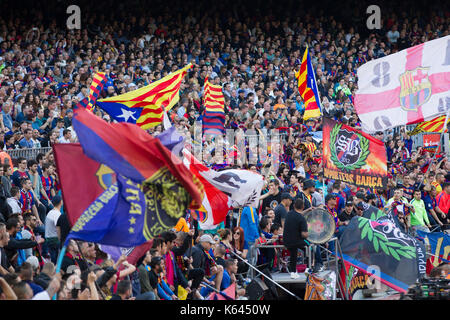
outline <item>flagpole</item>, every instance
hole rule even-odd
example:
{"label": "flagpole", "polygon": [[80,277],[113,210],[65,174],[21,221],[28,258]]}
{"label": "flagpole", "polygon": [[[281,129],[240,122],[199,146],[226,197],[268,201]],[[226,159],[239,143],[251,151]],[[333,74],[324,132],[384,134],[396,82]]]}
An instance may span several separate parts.
{"label": "flagpole", "polygon": [[[56,272],[56,274],[60,272],[63,258],[65,255],[66,250],[66,246],[64,245],[61,250],[58,257],[57,262],[55,274]],[[57,299],[57,295],[55,292],[55,294],[52,298],[52,300],[56,300]]]}
{"label": "flagpole", "polygon": [[265,274],[263,273],[248,262],[241,257],[236,253],[232,251],[229,252],[231,253],[242,261],[246,264],[251,268],[256,271],[266,279],[274,284],[289,294],[294,297],[298,300],[301,300],[298,296],[288,290],[276,282]]}
{"label": "flagpole", "polygon": [[[320,112],[322,116],[322,129],[323,127],[323,115],[321,103],[321,99],[319,90],[317,86],[317,80],[315,74],[314,67],[312,64],[312,60],[311,62],[313,75],[316,85],[318,98],[319,98],[318,104]],[[323,194],[325,194],[325,177],[323,177],[323,182],[322,180],[323,188]],[[307,45],[308,54],[309,56],[309,45]],[[323,138],[322,141],[323,143]],[[305,107],[306,109],[306,106]]]}
{"label": "flagpole", "polygon": [[[311,61],[312,71],[315,82],[316,83],[317,93],[319,99],[320,100],[315,102],[318,102],[319,109],[322,114],[322,112],[321,99],[319,90],[317,86],[317,80],[315,74],[314,67],[312,63],[312,59]],[[308,44],[306,50],[308,50],[308,54],[307,54],[309,57],[309,46]]]}
{"label": "flagpole", "polygon": [[443,124],[443,127],[440,134],[439,142],[438,146],[435,151],[433,157],[421,182],[418,188],[420,189],[421,186],[431,167],[431,166],[435,159],[438,151],[440,147],[442,152],[443,149],[442,138],[448,126],[448,124],[447,124],[450,113],[450,108],[448,112],[447,112],[445,120]]}
{"label": "flagpole", "polygon": [[[86,265],[87,264],[87,260],[84,256],[81,249],[79,242],[76,239],[75,241],[76,243],[82,260],[86,261]],[[99,286],[95,280],[94,283],[94,284],[97,290],[103,298],[105,298],[104,294]],[[89,267],[88,265],[88,269],[89,271]],[[90,272],[92,272],[91,270]]]}

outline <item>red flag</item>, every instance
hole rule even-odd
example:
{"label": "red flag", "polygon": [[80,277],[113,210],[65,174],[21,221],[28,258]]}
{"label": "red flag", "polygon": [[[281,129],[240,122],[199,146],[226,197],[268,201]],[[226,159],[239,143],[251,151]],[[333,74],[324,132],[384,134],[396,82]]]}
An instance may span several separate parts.
{"label": "red flag", "polygon": [[[233,283],[226,289],[221,292],[228,296],[226,297],[232,298],[234,301],[235,299],[236,285],[237,284]],[[208,300],[227,300],[227,298],[226,298],[221,294],[213,292],[208,298]]]}
{"label": "red flag", "polygon": [[190,153],[186,150],[183,151],[184,156],[183,161],[186,166],[197,178],[202,184],[204,188],[203,192],[204,192],[203,200],[201,208],[197,210],[190,210],[193,217],[198,220],[201,229],[206,230],[215,228],[215,227],[226,219],[227,214],[231,207],[230,202],[231,202],[228,196],[217,188],[206,178],[204,173],[211,170],[205,166]]}
{"label": "red flag", "polygon": [[324,118],[323,131],[323,159],[324,177],[329,179],[338,180],[359,186],[372,188],[377,187],[384,187],[387,183],[387,168],[385,147],[383,142],[361,131],[343,124],[338,123],[328,118]]}
{"label": "red flag", "polygon": [[66,212],[71,225],[74,225],[85,209],[105,190],[116,181],[116,175],[110,168],[95,161],[85,155],[80,144],[55,144],[53,147],[58,175],[61,183],[64,187],[62,193]]}

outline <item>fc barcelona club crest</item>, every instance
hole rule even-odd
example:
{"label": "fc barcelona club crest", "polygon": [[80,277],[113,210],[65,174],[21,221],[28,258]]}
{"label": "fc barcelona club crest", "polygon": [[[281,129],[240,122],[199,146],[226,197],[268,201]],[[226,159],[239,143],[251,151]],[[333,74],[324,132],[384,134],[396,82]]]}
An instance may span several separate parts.
{"label": "fc barcelona club crest", "polygon": [[335,166],[339,169],[347,171],[351,171],[360,168],[366,164],[366,160],[369,154],[369,140],[356,132],[343,129],[341,124],[337,124],[332,130],[330,136],[330,147],[331,159]]}
{"label": "fc barcelona club crest", "polygon": [[103,164],[101,164],[98,169],[96,173],[97,178],[98,182],[102,189],[106,190],[108,188],[116,181],[116,177],[114,171],[107,166]]}
{"label": "fc barcelona club crest", "polygon": [[400,97],[400,102],[403,110],[408,111],[417,111],[418,107],[424,104],[430,99],[431,95],[431,83],[428,77],[428,72],[429,68],[419,67],[411,71],[406,71],[405,73],[401,74],[399,78],[401,86]]}

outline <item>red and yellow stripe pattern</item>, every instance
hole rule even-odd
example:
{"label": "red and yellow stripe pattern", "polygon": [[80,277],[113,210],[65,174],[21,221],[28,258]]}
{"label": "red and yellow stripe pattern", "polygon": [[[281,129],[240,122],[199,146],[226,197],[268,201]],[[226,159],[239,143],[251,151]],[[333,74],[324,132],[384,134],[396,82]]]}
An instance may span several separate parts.
{"label": "red and yellow stripe pattern", "polygon": [[223,133],[225,132],[224,123],[225,125],[224,101],[224,97],[222,91],[222,87],[218,85],[211,84],[208,79],[208,77],[206,77],[204,86],[203,103],[205,107],[203,118],[203,132],[206,134],[214,134],[212,135]]}
{"label": "red and yellow stripe pattern", "polygon": [[[422,132],[442,132],[446,116],[444,115],[443,115],[436,118],[422,123],[417,125],[414,129],[414,130],[408,133],[409,135],[413,135],[418,134]],[[449,131],[446,128],[445,132]]]}
{"label": "red and yellow stripe pattern", "polygon": [[187,72],[192,67],[192,63],[168,75],[161,79],[141,88],[121,95],[99,100],[97,103],[101,108],[106,110],[112,107],[112,103],[116,109],[122,107],[128,110],[141,109],[139,117],[136,121],[136,124],[145,130],[158,125],[162,123],[163,119],[164,110],[169,111],[179,100],[179,92],[182,81]]}
{"label": "red and yellow stripe pattern", "polygon": [[312,65],[309,54],[308,47],[306,47],[299,70],[296,72],[295,76],[298,81],[298,86],[299,92],[303,99],[305,104],[305,112],[303,118],[305,120],[312,118],[320,117],[321,113],[319,105],[317,100],[318,94],[314,76],[313,73]]}
{"label": "red and yellow stripe pattern", "polygon": [[90,86],[89,97],[87,107],[86,105],[87,110],[92,111],[93,106],[95,105],[96,101],[100,94],[107,80],[104,72],[97,72],[94,76]]}

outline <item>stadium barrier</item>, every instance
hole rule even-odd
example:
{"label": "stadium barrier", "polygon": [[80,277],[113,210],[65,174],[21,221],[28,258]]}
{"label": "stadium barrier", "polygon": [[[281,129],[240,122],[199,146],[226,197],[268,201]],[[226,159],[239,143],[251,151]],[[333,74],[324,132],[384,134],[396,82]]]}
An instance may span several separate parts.
{"label": "stadium barrier", "polygon": [[32,160],[31,159],[35,160],[37,155],[41,153],[45,154],[53,148],[49,147],[45,147],[43,148],[27,148],[19,149],[7,150],[7,152],[11,157],[14,160],[20,158],[18,157],[22,157],[28,160]]}

